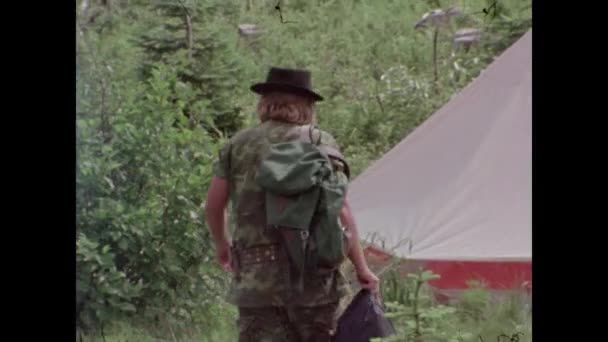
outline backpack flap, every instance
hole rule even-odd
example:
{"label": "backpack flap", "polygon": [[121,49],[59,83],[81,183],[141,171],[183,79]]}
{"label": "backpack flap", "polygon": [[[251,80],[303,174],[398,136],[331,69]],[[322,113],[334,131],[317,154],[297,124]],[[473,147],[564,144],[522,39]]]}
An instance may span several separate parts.
{"label": "backpack flap", "polygon": [[296,229],[308,231],[316,208],[316,204],[319,199],[320,192],[320,188],[315,187],[301,194],[288,196],[266,191],[265,197],[267,225],[271,227]]}
{"label": "backpack flap", "polygon": [[272,145],[266,157],[262,161],[255,181],[264,189],[282,195],[297,195],[302,193],[319,184],[321,178],[324,176],[322,172],[324,164],[329,162],[326,156],[317,148],[309,143],[296,140]]}

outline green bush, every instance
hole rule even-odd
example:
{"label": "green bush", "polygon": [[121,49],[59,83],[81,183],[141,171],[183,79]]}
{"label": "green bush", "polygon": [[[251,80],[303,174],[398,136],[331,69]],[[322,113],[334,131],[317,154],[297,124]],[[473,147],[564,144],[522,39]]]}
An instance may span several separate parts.
{"label": "green bush", "polygon": [[197,313],[205,312],[206,306],[219,299],[226,278],[214,265],[210,241],[201,212],[203,194],[211,177],[211,163],[217,154],[218,145],[201,126],[189,127],[187,119],[181,113],[182,106],[193,93],[177,92],[183,97],[175,102],[170,99],[179,85],[176,74],[161,65],[154,69],[152,77],[146,84],[126,84],[123,90],[124,101],[108,119],[108,125],[104,127],[102,117],[79,118],[78,127],[82,137],[78,144],[77,190],[77,234],[78,296],[82,316],[93,322],[102,322],[115,315],[127,315],[137,312],[138,317],[175,320],[173,323],[198,321]]}
{"label": "green bush", "polygon": [[396,269],[389,271],[382,279],[383,295],[385,305],[386,315],[393,323],[397,331],[396,335],[391,337],[374,339],[375,342],[400,342],[421,341],[462,342],[495,341],[502,335],[510,339],[516,333],[520,341],[531,341],[531,312],[524,299],[525,295],[516,291],[505,297],[495,297],[479,283],[471,282],[470,287],[459,296],[457,304],[448,306],[436,303],[433,297],[433,291],[428,285],[428,281],[440,276],[428,271],[421,270],[416,274],[410,274],[405,278],[399,276]]}

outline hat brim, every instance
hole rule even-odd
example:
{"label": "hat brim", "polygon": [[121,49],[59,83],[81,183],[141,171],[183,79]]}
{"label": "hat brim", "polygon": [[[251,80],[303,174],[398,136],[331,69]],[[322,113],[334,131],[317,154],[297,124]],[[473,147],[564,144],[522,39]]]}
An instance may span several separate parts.
{"label": "hat brim", "polygon": [[271,92],[283,92],[292,93],[305,96],[310,97],[316,101],[323,101],[324,99],[322,96],[310,90],[303,88],[295,86],[285,84],[277,83],[258,83],[251,86],[250,89],[254,92],[261,95]]}

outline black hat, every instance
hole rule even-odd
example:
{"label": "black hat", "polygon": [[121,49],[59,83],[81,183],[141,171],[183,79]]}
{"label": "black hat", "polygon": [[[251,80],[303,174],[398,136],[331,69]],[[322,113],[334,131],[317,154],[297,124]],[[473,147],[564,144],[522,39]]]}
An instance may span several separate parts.
{"label": "black hat", "polygon": [[278,91],[311,97],[316,101],[322,101],[323,97],[316,93],[311,88],[311,74],[308,70],[285,69],[272,67],[267,76],[266,82],[254,84],[250,89],[254,92],[262,95],[269,92]]}

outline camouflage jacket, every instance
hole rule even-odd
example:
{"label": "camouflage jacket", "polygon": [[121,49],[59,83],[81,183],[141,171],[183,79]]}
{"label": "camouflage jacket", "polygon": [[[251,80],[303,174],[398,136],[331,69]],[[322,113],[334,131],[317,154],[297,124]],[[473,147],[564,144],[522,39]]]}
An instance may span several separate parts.
{"label": "camouflage jacket", "polygon": [[[267,228],[266,218],[265,193],[256,182],[259,165],[272,144],[299,138],[301,126],[275,121],[268,121],[255,127],[243,130],[236,134],[221,150],[218,161],[214,164],[214,174],[229,181],[230,186],[231,220],[234,224],[232,235],[232,241],[237,250],[261,245],[281,243],[277,232]],[[233,279],[228,294],[228,301],[235,305],[243,307],[299,305],[297,306],[315,306],[339,301],[348,291],[348,286],[344,277],[339,270],[319,275],[307,280],[305,292],[295,295],[289,284],[289,264],[285,255],[272,263],[263,263],[244,266]],[[335,140],[330,134],[320,130],[315,130],[316,138],[320,138],[322,144],[338,150]],[[340,163],[336,162],[335,169],[342,179],[347,183],[347,178]]]}

